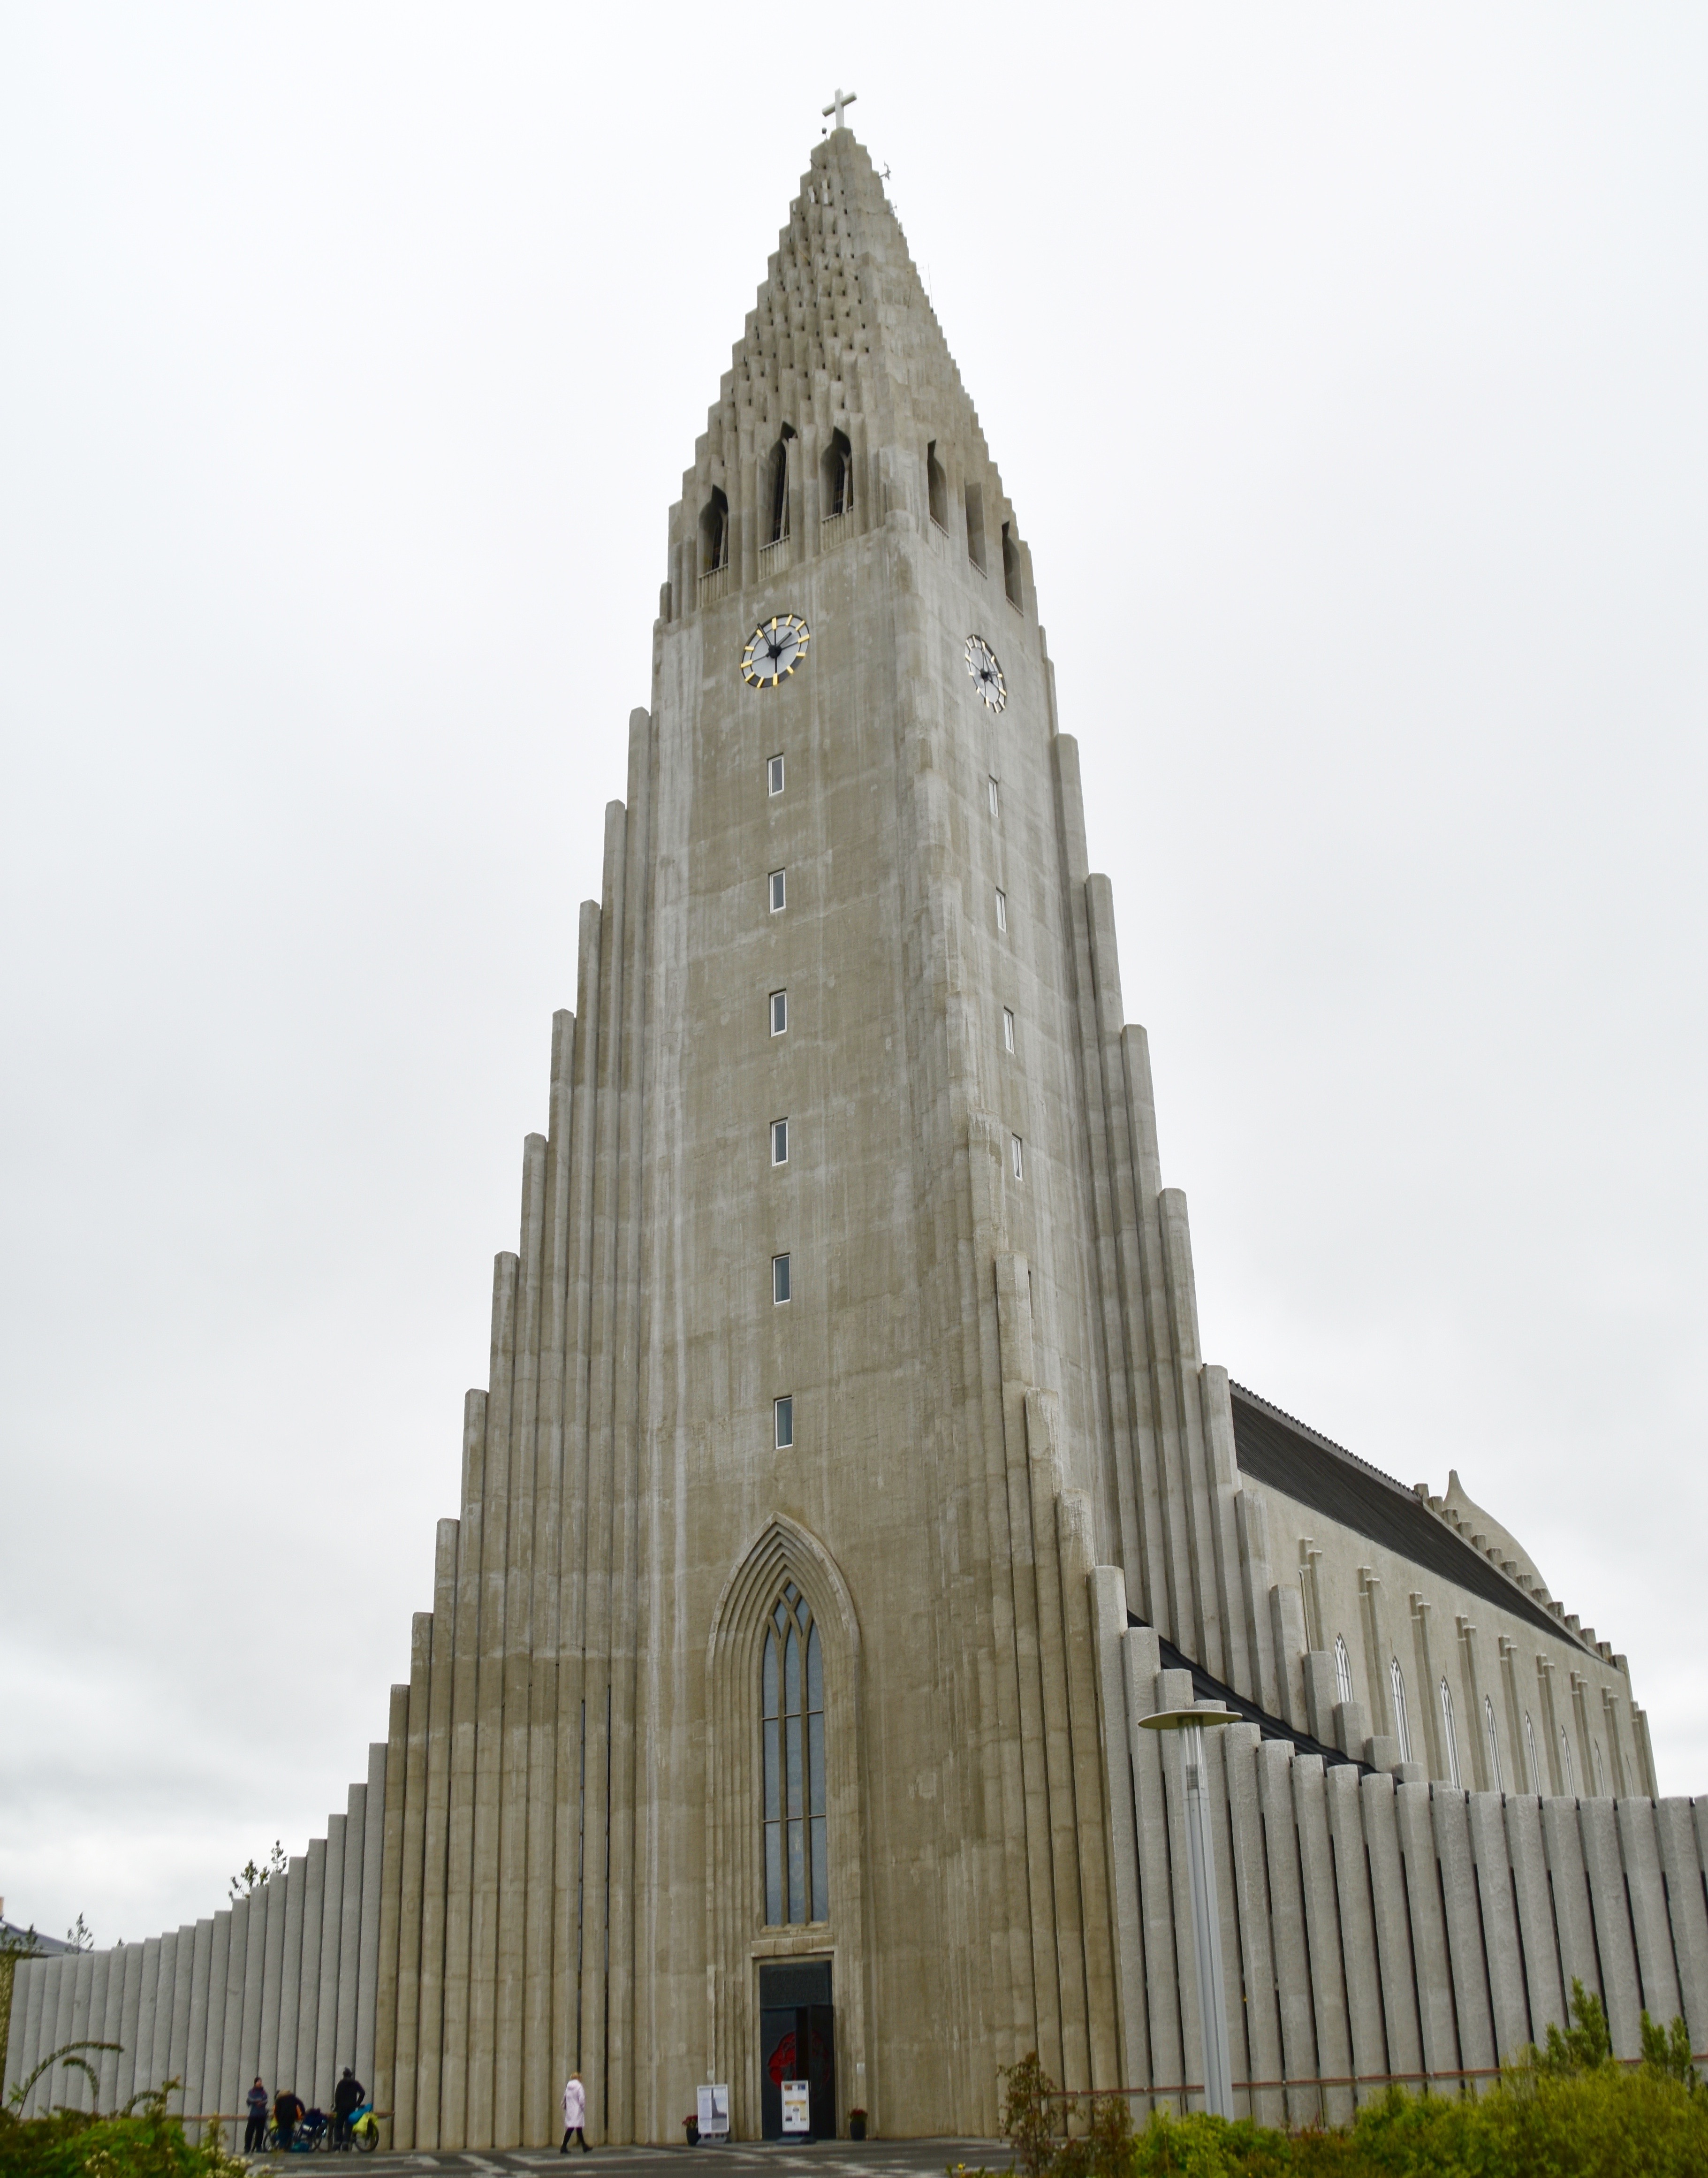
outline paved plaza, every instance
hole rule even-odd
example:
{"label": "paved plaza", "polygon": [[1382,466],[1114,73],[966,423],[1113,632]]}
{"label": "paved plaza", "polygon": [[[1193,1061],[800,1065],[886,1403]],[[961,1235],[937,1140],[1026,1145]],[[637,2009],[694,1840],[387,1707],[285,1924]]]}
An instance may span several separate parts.
{"label": "paved plaza", "polygon": [[[939,2178],[953,2164],[1008,2170],[1012,2159],[1007,2142],[930,2137],[909,2141],[826,2141],[807,2143],[750,2142],[725,2145],[609,2147],[596,2149],[587,2158],[538,2149],[499,2152],[377,2153],[371,2158],[338,2158],[338,2167],[353,2178],[407,2178],[420,2172],[536,2174],[567,2164],[587,2169],[589,2178],[636,2178],[643,2170],[658,2178],[658,2165],[667,2160],[679,2167],[683,2178],[746,2178],[761,2172],[771,2178]],[[258,2172],[288,2169],[287,2159],[276,2153],[248,2159]]]}

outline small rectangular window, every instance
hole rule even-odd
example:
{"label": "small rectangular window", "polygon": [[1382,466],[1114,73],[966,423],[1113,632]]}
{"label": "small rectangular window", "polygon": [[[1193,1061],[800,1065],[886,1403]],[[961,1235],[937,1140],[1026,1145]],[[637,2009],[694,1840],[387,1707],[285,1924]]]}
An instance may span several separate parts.
{"label": "small rectangular window", "polygon": [[786,906],[786,873],[782,868],[770,873],[768,880],[770,911],[778,912]]}
{"label": "small rectangular window", "polygon": [[786,1253],[772,1257],[773,1305],[781,1305],[789,1302],[791,1297],[790,1281],[790,1256]]}
{"label": "small rectangular window", "polygon": [[1014,1134],[1011,1138],[1011,1148],[1012,1174],[1016,1182],[1023,1181],[1023,1149],[1022,1138]]}
{"label": "small rectangular window", "polygon": [[789,1161],[789,1122],[786,1117],[772,1121],[771,1130],[771,1160],[773,1166],[782,1166]]}
{"label": "small rectangular window", "polygon": [[1015,1050],[1015,1018],[1012,1010],[1005,1007],[1002,1010],[1002,1020],[1004,1046],[1006,1051],[1011,1053]]}
{"label": "small rectangular window", "polygon": [[784,785],[784,757],[780,753],[770,757],[767,764],[768,793],[772,796],[782,794]]}
{"label": "small rectangular window", "polygon": [[999,888],[995,894],[996,925],[999,932],[1006,933],[1007,928],[1007,911],[1006,893]]}
{"label": "small rectangular window", "polygon": [[992,818],[1000,819],[1000,802],[999,783],[996,776],[988,777],[987,785],[989,812]]}
{"label": "small rectangular window", "polygon": [[771,993],[770,1005],[771,1034],[775,1037],[787,1032],[787,993],[783,989]]}
{"label": "small rectangular window", "polygon": [[778,1449],[793,1448],[793,1405],[792,1396],[786,1395],[773,1401],[775,1447]]}

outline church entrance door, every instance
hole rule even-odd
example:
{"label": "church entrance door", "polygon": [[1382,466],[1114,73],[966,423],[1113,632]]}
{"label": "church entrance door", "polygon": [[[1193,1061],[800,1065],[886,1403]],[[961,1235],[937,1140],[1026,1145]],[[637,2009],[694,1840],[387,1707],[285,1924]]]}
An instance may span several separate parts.
{"label": "church entrance door", "polygon": [[762,2131],[765,2139],[783,2139],[783,2082],[803,2081],[809,2086],[810,2138],[837,2137],[834,2031],[831,1961],[824,1959],[762,1965],[759,1967]]}

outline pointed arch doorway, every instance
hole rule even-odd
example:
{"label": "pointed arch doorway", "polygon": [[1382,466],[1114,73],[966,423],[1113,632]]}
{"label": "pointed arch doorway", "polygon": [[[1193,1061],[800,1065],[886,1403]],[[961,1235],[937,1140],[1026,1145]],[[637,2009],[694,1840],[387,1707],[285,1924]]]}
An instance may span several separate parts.
{"label": "pointed arch doorway", "polygon": [[[832,1960],[810,1958],[759,1965],[760,2068],[762,2137],[767,2139],[835,2137],[837,2133],[835,2027]],[[785,2087],[805,2085],[807,2129],[803,2135],[795,2125],[786,2125]]]}
{"label": "pointed arch doorway", "polygon": [[731,2082],[734,2137],[784,2138],[783,2084],[805,2082],[813,2137],[841,2136],[849,2105],[876,2104],[876,2083],[868,2074],[871,1994],[865,1970],[867,1907],[863,1815],[860,1628],[848,1584],[822,1542],[787,1514],[770,1517],[734,1565],[714,1611],[707,1646],[707,1880],[710,2077]]}

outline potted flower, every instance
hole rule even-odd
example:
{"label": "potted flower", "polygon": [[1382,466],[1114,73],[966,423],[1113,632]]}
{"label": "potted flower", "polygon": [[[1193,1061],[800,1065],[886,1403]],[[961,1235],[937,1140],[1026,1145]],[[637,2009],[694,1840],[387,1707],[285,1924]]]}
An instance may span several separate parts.
{"label": "potted flower", "polygon": [[850,2139],[863,2140],[866,2137],[867,2121],[867,2113],[863,2108],[854,2107],[849,2112]]}
{"label": "potted flower", "polygon": [[698,2144],[699,2132],[696,2111],[689,2114],[683,2121],[686,2142],[690,2147]]}

